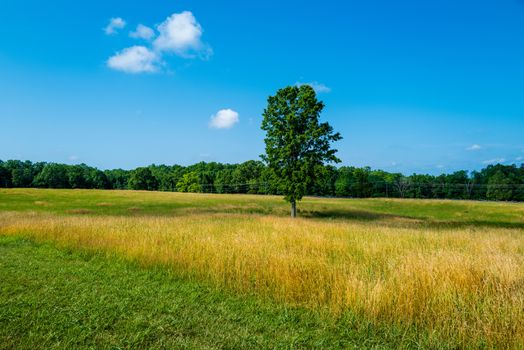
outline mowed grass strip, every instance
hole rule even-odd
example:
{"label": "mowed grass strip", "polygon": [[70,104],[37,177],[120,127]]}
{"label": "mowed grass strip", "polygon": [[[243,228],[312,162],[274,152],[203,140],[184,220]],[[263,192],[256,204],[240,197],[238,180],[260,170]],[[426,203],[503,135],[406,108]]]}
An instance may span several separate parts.
{"label": "mowed grass strip", "polygon": [[[381,327],[400,329],[409,333],[413,328],[445,343],[460,347],[518,347],[524,345],[524,231],[521,227],[522,205],[512,204],[435,201],[420,201],[421,209],[417,210],[417,201],[363,201],[311,199],[304,206],[336,207],[335,216],[330,219],[312,215],[308,218],[293,220],[277,215],[254,215],[241,212],[268,205],[276,198],[249,196],[211,196],[132,193],[76,191],[58,192],[57,196],[76,194],[76,203],[86,207],[94,195],[112,205],[97,206],[103,210],[112,210],[120,205],[118,195],[141,198],[144,209],[156,198],[165,196],[177,204],[165,203],[164,214],[129,213],[118,215],[88,213],[78,214],[42,210],[36,211],[23,210],[0,213],[0,234],[27,237],[43,241],[53,241],[63,247],[84,249],[120,256],[147,266],[161,266],[179,276],[247,295],[329,313],[336,319],[350,313]],[[43,208],[53,208],[53,191],[24,192],[31,193],[31,200],[49,203]],[[428,212],[427,207],[437,208],[447,204],[451,206],[444,213]],[[495,220],[490,217],[504,210],[505,214]],[[398,215],[413,208],[413,215]],[[345,210],[351,214],[345,217],[339,213]],[[370,210],[372,204],[383,209]],[[9,207],[8,201],[3,197],[4,206]],[[175,212],[167,210],[179,206]]]}
{"label": "mowed grass strip", "polygon": [[453,348],[452,344],[445,343],[413,328],[407,331],[390,327],[378,327],[369,322],[348,313],[344,318],[334,319],[309,310],[288,307],[250,297],[237,297],[174,276],[163,269],[146,269],[114,257],[108,257],[83,251],[60,250],[49,244],[38,244],[16,238],[0,237],[0,349],[144,348],[151,349],[269,349],[312,348],[327,349],[408,347],[409,348],[428,347]]}

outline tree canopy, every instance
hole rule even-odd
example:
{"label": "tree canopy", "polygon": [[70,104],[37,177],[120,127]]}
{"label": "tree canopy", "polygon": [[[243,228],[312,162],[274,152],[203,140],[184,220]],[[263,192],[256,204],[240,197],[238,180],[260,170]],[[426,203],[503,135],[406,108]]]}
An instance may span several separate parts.
{"label": "tree canopy", "polygon": [[319,119],[324,106],[323,102],[319,101],[313,88],[308,85],[290,86],[278,90],[276,94],[268,98],[268,104],[263,113],[263,120],[261,128],[266,132],[265,143],[266,154],[261,157],[276,175],[277,186],[291,204],[291,216],[296,217],[296,201],[300,200],[314,185],[318,175],[325,163],[341,161],[335,156],[337,150],[331,148],[331,143],[342,138],[340,134],[334,132],[332,127],[326,122],[321,123]]}

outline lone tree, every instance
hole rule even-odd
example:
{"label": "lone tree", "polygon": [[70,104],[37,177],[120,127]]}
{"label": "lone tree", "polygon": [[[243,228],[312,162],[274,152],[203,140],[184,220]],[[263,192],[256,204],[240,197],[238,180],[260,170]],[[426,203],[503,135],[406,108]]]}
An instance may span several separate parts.
{"label": "lone tree", "polygon": [[277,91],[276,95],[268,97],[268,104],[263,114],[263,120],[261,128],[266,132],[265,142],[266,146],[266,154],[261,157],[275,173],[280,191],[285,195],[285,200],[291,202],[291,216],[296,218],[296,201],[301,200],[303,196],[314,183],[320,167],[329,162],[341,162],[335,155],[337,149],[331,149],[330,143],[342,139],[341,134],[333,132],[333,128],[327,123],[319,123],[319,116],[324,107],[323,102],[317,100],[316,94],[312,87],[308,85],[299,86],[288,86]]}

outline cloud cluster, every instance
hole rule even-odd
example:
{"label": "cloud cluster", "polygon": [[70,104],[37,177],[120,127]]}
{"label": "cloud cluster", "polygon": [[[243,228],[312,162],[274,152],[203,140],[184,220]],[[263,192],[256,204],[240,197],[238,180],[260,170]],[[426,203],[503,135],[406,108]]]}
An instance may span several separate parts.
{"label": "cloud cluster", "polygon": [[[168,17],[156,27],[158,34],[151,28],[142,24],[138,24],[135,30],[129,33],[130,38],[152,41],[146,46],[134,46],[126,48],[116,53],[107,60],[107,67],[129,73],[149,73],[159,71],[162,64],[162,57],[167,54],[174,54],[180,57],[187,58],[207,58],[212,52],[211,48],[201,40],[203,29],[194,16],[190,11],[184,11],[180,13],[174,13]],[[106,33],[111,32],[111,34],[115,33],[115,28],[123,28],[126,22],[119,18],[110,20],[110,25],[106,29]]]}
{"label": "cloud cluster", "polygon": [[119,17],[115,17],[117,18],[112,18],[109,20],[109,24],[104,28],[104,31],[106,35],[112,35],[117,33],[119,29],[123,29],[126,25],[126,22],[121,18]]}
{"label": "cloud cluster", "polygon": [[232,127],[239,122],[239,114],[235,111],[231,109],[223,109],[218,111],[215,115],[211,116],[209,127],[217,129],[228,129]]}

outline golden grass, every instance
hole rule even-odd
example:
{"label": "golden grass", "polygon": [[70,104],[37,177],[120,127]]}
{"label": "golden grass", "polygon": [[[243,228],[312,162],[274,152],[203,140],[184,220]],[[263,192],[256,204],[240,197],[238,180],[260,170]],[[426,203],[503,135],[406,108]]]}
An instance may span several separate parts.
{"label": "golden grass", "polygon": [[183,216],[146,216],[136,217],[83,215],[63,216],[54,214],[5,212],[0,214],[0,234],[25,236],[40,240],[52,240],[63,246],[90,249],[118,254],[145,264],[161,264],[182,275],[242,293],[254,294],[284,302],[329,311],[336,314],[349,310],[381,324],[393,324],[401,327],[416,326],[442,338],[457,339],[465,346],[485,342],[489,346],[516,347],[524,345],[524,241],[522,229],[487,228],[477,227],[448,228],[423,226],[409,219],[403,224],[402,219],[362,222],[303,219],[293,220],[281,217],[238,214],[207,214],[187,213]]}

